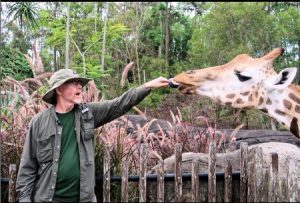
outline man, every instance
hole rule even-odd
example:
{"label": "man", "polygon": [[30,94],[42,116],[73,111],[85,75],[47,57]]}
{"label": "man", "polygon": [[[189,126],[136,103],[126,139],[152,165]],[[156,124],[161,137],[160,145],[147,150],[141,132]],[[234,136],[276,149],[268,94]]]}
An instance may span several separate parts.
{"label": "man", "polygon": [[28,202],[32,201],[37,202],[51,201],[60,202],[97,202],[94,192],[95,179],[94,158],[94,147],[93,143],[94,129],[123,115],[140,102],[150,93],[151,89],[168,86],[168,80],[162,77],[152,80],[136,88],[132,88],[119,97],[108,101],[83,104],[82,89],[91,79],[81,77],[71,69],[61,69],[53,74],[49,80],[50,88],[42,98],[45,102],[52,104],[52,106],[34,116],[31,120],[23,151],[17,178],[16,189],[19,202]]}

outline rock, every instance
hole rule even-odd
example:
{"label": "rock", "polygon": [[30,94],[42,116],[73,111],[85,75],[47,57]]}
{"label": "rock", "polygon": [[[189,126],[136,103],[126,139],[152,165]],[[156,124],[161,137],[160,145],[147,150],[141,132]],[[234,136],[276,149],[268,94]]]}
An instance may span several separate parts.
{"label": "rock", "polygon": [[[278,153],[279,170],[279,174],[283,177],[287,175],[289,159],[292,158],[298,161],[300,166],[300,148],[292,144],[287,143],[273,142],[267,142],[269,143],[264,143],[252,145],[248,147],[249,152],[248,153],[248,158],[249,156],[248,162],[253,160],[254,150],[257,146],[258,147],[262,148],[264,162],[262,167],[266,167],[270,166],[271,160],[271,153]],[[191,172],[191,168],[192,160],[195,159],[199,161],[200,165],[199,169],[199,173],[206,173],[208,168],[208,153],[201,153],[187,152],[182,154],[182,172]],[[232,152],[222,153],[216,153],[216,172],[224,172],[224,168],[225,158],[231,161],[233,171],[240,171],[240,150],[236,150]],[[175,155],[173,155],[164,160],[165,173],[174,173],[175,165]],[[159,166],[154,166],[148,173],[155,173]],[[300,173],[300,167],[299,171]]]}
{"label": "rock", "polygon": [[[269,143],[264,143],[248,146],[248,162],[253,160],[255,150],[258,146],[262,149],[263,157],[263,168],[269,167],[271,162],[271,157],[270,153],[277,153],[278,157],[279,165],[278,163],[279,178],[283,177],[287,178],[288,167],[290,158],[295,159],[298,163],[297,173],[299,181],[300,173],[300,148],[295,145],[287,143],[273,142],[267,142]],[[198,153],[188,152],[182,154],[182,172],[191,172],[192,159],[197,159],[200,163],[199,173],[207,173],[208,169],[208,153]],[[216,153],[216,172],[224,172],[224,167],[225,159],[230,160],[232,164],[232,168],[233,172],[240,172],[240,151],[239,149],[232,152],[222,153]],[[174,190],[175,192],[174,182],[165,182],[165,201],[174,201],[175,197]],[[191,187],[191,181],[185,181],[182,188],[183,200],[184,202],[188,202],[192,200]],[[165,173],[175,173],[175,157],[174,155],[164,160]],[[201,201],[207,201],[207,180],[200,182],[200,195]],[[147,197],[149,201],[155,201],[156,199],[155,183],[150,183],[148,190],[148,195]],[[222,180],[217,181],[217,201],[223,201],[223,187],[224,181]],[[239,189],[239,180],[233,180],[233,201],[239,201],[239,195],[238,193]],[[158,166],[154,166],[148,173],[157,173]],[[300,183],[297,184],[300,186]]]}

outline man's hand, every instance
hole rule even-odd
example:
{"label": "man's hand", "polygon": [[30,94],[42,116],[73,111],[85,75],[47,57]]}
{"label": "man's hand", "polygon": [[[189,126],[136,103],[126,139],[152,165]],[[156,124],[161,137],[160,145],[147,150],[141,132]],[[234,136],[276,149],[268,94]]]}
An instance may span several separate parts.
{"label": "man's hand", "polygon": [[154,88],[164,87],[168,86],[169,82],[169,80],[163,77],[159,77],[157,78],[152,80],[145,83],[144,84],[145,87],[153,89]]}

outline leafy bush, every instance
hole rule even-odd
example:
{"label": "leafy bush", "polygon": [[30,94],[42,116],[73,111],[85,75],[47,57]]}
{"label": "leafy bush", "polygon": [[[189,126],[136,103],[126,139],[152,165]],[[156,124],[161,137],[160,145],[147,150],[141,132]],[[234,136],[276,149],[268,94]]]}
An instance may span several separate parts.
{"label": "leafy bush", "polygon": [[11,76],[15,78],[17,80],[22,80],[26,78],[30,78],[34,76],[31,69],[26,59],[23,54],[19,51],[15,49],[5,46],[3,46],[0,51],[0,55],[1,61],[0,59],[1,75],[2,77]]}

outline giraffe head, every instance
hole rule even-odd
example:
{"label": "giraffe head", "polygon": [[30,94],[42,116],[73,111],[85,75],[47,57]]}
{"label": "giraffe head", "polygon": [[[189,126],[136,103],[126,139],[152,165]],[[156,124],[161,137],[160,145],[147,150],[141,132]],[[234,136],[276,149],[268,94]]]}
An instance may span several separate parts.
{"label": "giraffe head", "polygon": [[277,90],[279,91],[285,89],[293,80],[296,74],[297,68],[287,68],[281,71],[277,74],[273,68],[273,61],[285,51],[281,48],[277,48],[264,56],[257,58],[253,58],[246,54],[241,54],[237,56],[229,62],[223,65],[194,70],[190,70],[176,75],[173,79],[175,82],[180,84],[178,90],[185,94],[196,94],[206,96],[224,105],[228,105],[237,108],[256,108],[263,109],[263,103],[271,102],[269,96],[272,92]]}

